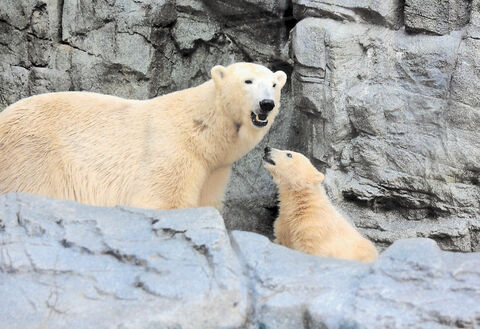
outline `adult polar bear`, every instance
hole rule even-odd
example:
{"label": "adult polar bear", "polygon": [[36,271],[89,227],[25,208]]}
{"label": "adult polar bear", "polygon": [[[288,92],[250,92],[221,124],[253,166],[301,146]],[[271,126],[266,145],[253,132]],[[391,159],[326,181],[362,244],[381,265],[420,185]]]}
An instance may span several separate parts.
{"label": "adult polar bear", "polygon": [[0,113],[0,193],[13,192],[24,192],[77,201],[93,205],[112,206],[117,204],[160,209],[212,206],[221,208],[224,191],[230,175],[231,165],[258,144],[270,127],[279,110],[281,89],[286,81],[286,74],[281,71],[273,72],[263,66],[250,63],[236,63],[227,67],[215,66],[211,71],[212,79],[198,86],[144,101],[126,99],[93,93],[77,92],[50,93],[27,98],[13,104]]}

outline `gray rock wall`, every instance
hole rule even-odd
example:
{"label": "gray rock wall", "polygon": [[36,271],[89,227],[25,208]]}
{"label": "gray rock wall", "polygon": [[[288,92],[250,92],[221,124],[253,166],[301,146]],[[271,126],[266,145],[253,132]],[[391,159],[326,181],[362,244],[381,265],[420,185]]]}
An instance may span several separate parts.
{"label": "gray rock wall", "polygon": [[218,212],[212,208],[160,211],[121,207],[111,208],[91,207],[72,202],[22,194],[0,195],[0,322],[2,328],[61,328],[176,329],[221,328],[237,329],[366,328],[480,328],[480,253],[463,254],[443,251],[430,239],[408,239],[395,242],[372,264],[310,256],[272,243],[265,237],[254,233],[237,231],[228,233]]}
{"label": "gray rock wall", "polygon": [[65,90],[87,90],[127,97],[145,99],[198,84],[207,79],[211,66],[239,61],[253,61],[288,72],[290,83],[284,88],[281,115],[261,144],[237,163],[227,193],[224,214],[227,228],[253,231],[271,236],[275,209],[275,186],[261,164],[261,151],[265,145],[304,152],[328,176],[325,185],[332,200],[361,230],[383,248],[402,237],[432,237],[446,250],[480,251],[480,148],[478,127],[480,123],[479,75],[480,2],[460,0],[425,1],[405,0],[299,0],[235,1],[167,0],[157,1],[105,0],[96,2],[76,0],[23,0],[19,1],[0,1],[0,108],[33,94]]}
{"label": "gray rock wall", "polygon": [[[364,1],[346,1],[344,5],[352,9],[351,18],[342,21],[325,18],[341,9],[335,6],[323,7],[330,1],[294,1],[294,12],[311,13],[319,18],[305,18],[296,25],[292,32],[292,56],[294,60],[292,79],[295,107],[301,114],[297,123],[300,136],[297,147],[316,161],[319,166],[327,171],[327,189],[340,207],[380,245],[387,245],[398,238],[410,236],[427,236],[436,239],[443,249],[469,251],[478,249],[478,235],[480,203],[479,167],[480,149],[478,127],[480,123],[478,95],[475,90],[479,83],[479,46],[474,23],[462,29],[469,22],[471,3],[462,1],[407,1],[405,5],[405,22],[407,31],[384,20],[368,21],[360,14],[355,13]],[[424,11],[432,10],[439,10],[430,23],[441,24],[443,19],[449,20],[448,30],[441,32],[419,24],[427,24]],[[389,13],[396,12],[399,1],[386,2],[390,7],[382,15],[388,17]],[[445,34],[441,36],[407,33],[413,30]],[[455,16],[449,13],[465,13]],[[418,14],[420,20],[411,17]]]}

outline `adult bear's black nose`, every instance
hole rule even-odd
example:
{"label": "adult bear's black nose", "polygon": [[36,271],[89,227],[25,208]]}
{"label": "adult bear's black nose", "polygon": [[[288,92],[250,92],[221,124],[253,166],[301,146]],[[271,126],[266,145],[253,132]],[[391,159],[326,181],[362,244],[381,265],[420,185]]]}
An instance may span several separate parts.
{"label": "adult bear's black nose", "polygon": [[268,145],[267,148],[266,146],[264,150],[265,154],[269,154],[271,151],[271,149]]}
{"label": "adult bear's black nose", "polygon": [[265,99],[259,102],[260,107],[263,112],[270,112],[275,106],[275,104],[273,100],[269,99]]}

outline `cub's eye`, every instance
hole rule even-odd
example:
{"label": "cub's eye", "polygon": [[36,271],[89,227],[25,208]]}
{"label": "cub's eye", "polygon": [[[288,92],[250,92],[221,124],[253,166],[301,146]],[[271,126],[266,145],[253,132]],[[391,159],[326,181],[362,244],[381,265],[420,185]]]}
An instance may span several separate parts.
{"label": "cub's eye", "polygon": [[252,84],[252,80],[245,80],[245,84]]}
{"label": "cub's eye", "polygon": [[293,157],[291,153],[287,153],[287,155],[286,153],[287,157],[292,158]]}
{"label": "cub's eye", "polygon": [[274,89],[276,87],[276,83],[274,83],[273,86]]}

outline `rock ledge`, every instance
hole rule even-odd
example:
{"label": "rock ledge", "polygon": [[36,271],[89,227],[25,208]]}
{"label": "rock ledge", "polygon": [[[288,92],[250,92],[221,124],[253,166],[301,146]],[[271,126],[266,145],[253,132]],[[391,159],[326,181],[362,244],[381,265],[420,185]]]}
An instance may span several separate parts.
{"label": "rock ledge", "polygon": [[480,325],[480,253],[462,254],[442,251],[431,239],[409,239],[397,241],[381,255],[378,261],[371,265],[348,261],[314,257],[276,245],[261,235],[239,231],[228,233],[218,212],[211,208],[159,211],[121,207],[105,208],[87,206],[76,203],[23,194],[0,195],[0,322],[3,328],[321,328],[403,328],[407,327],[438,328],[456,327],[475,328]]}

